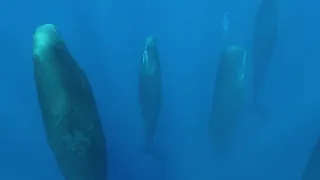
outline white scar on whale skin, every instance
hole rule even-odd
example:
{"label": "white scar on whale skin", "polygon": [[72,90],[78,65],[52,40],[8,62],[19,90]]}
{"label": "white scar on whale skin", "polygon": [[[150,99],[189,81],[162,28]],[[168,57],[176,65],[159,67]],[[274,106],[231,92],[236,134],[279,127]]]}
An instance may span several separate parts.
{"label": "white scar on whale skin", "polygon": [[145,49],[143,53],[143,58],[142,63],[145,67],[146,69],[150,69],[150,65],[148,53],[146,49]]}
{"label": "white scar on whale skin", "polygon": [[246,56],[247,52],[245,50],[244,55],[242,62],[242,69],[241,80],[243,80],[245,75],[244,71],[246,63]]}
{"label": "white scar on whale skin", "polygon": [[142,63],[147,65],[148,67],[149,62],[149,58],[147,50],[147,48],[152,41],[152,40],[149,36],[146,41],[146,43],[144,49],[143,55],[143,59]]}
{"label": "white scar on whale skin", "polygon": [[148,58],[148,54],[146,50],[144,50],[143,55],[143,59],[142,63],[144,64],[148,64],[149,59]]}

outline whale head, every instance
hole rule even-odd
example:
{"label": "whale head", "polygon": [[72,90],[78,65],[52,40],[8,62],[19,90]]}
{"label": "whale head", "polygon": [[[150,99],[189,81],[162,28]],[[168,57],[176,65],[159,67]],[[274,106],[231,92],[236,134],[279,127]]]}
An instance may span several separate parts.
{"label": "whale head", "polygon": [[[39,26],[35,31],[35,32],[33,36],[33,56],[39,57],[43,57],[50,54],[47,53],[51,53],[52,49],[56,48],[54,47],[64,46],[64,43],[60,33],[57,28],[57,27],[52,24],[46,24]],[[44,59],[41,58],[35,58],[40,61]]]}
{"label": "whale head", "polygon": [[146,38],[146,41],[144,51],[142,56],[141,67],[144,73],[151,75],[155,72],[158,67],[159,64],[158,59],[158,53],[157,49],[156,40],[151,36],[150,36]]}

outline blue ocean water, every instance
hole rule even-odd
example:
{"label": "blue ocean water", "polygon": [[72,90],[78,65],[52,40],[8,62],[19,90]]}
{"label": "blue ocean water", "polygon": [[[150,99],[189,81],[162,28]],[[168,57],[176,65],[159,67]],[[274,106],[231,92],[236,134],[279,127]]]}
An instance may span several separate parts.
{"label": "blue ocean water", "polygon": [[[0,4],[0,78],[1,82],[0,95],[2,100],[0,104],[0,180],[63,180],[62,176],[52,153],[46,142],[40,111],[38,105],[33,74],[32,49],[32,35],[37,27],[46,23],[55,24],[60,30],[71,52],[80,65],[85,70],[94,91],[107,141],[108,157],[108,175],[110,180],[181,180],[209,179],[230,180],[299,180],[320,134],[320,115],[319,56],[320,28],[318,21],[320,17],[319,3],[314,0],[279,0],[281,5],[280,14],[279,37],[275,53],[267,79],[263,97],[261,101],[271,112],[270,118],[262,125],[257,125],[258,117],[252,114],[244,118],[236,139],[235,146],[227,160],[222,163],[214,160],[207,131],[207,122],[210,117],[214,80],[218,62],[218,54],[225,42],[222,30],[222,22],[225,12],[229,13],[230,23],[228,42],[251,48],[251,39],[254,17],[259,5],[260,0],[228,1],[190,0],[183,1],[155,0],[141,0],[137,1],[125,0],[92,1],[38,0],[25,1],[19,0],[2,0]],[[161,61],[163,80],[163,101],[160,120],[156,137],[156,146],[169,157],[165,162],[140,153],[139,149],[143,143],[143,135],[137,95],[137,70],[144,43],[144,37],[151,35],[157,38]]]}

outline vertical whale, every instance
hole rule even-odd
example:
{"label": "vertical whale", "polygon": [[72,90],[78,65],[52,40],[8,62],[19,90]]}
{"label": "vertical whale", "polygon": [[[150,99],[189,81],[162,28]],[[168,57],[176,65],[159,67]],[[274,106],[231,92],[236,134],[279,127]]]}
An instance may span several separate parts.
{"label": "vertical whale", "polygon": [[156,41],[153,37],[146,38],[145,48],[140,62],[139,77],[139,86],[138,86],[140,110],[144,128],[144,133],[145,147],[143,148],[143,152],[148,153],[155,155],[154,148],[154,139],[159,113],[161,108],[162,94],[162,83],[160,63],[158,51]]}
{"label": "vertical whale", "polygon": [[270,65],[270,61],[272,57],[274,51],[274,47],[276,43],[278,34],[278,0],[262,0],[262,1],[256,15],[254,26],[253,43],[252,55],[253,67],[253,102],[255,106],[258,97],[263,87],[265,81],[265,77]]}
{"label": "vertical whale", "polygon": [[246,51],[242,47],[236,46],[230,46],[225,49],[221,54],[220,61],[217,72],[214,87],[214,93],[212,107],[212,114],[211,118],[209,122],[209,130],[211,137],[212,142],[214,149],[218,154],[220,156],[226,154],[230,148],[233,133],[244,107],[245,102],[245,79],[246,57]]}
{"label": "vertical whale", "polygon": [[316,145],[315,146],[313,150],[313,152],[310,157],[307,165],[304,171],[302,178],[302,180],[316,180],[320,179],[320,138],[319,138]]}
{"label": "vertical whale", "polygon": [[78,65],[68,50],[57,28],[51,24],[46,24],[37,28],[33,37],[33,51],[34,75],[39,104],[41,111],[47,141],[54,155],[58,165],[62,173],[66,180],[106,180],[107,176],[106,144],[104,135],[94,97],[88,80],[84,72]]}

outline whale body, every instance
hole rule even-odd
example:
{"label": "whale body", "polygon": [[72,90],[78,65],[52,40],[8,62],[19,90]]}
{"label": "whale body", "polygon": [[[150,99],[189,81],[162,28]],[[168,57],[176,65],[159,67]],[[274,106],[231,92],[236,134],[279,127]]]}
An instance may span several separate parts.
{"label": "whale body", "polygon": [[144,140],[145,146],[143,151],[147,153],[154,154],[153,150],[154,142],[154,136],[155,136],[158,119],[161,107],[162,95],[162,83],[160,63],[158,51],[155,39],[151,36],[146,39],[145,48],[140,62],[139,75],[139,86],[138,86],[140,110],[144,128]]}
{"label": "whale body", "polygon": [[320,138],[319,138],[316,145],[315,146],[313,150],[313,152],[310,157],[306,167],[303,173],[302,180],[316,180],[320,179]]}
{"label": "whale body", "polygon": [[106,144],[104,134],[92,90],[84,71],[79,66],[68,50],[57,28],[51,24],[46,24],[37,28],[33,37],[33,50],[34,76],[39,104],[41,111],[47,141],[54,155],[58,165],[62,173],[66,180],[106,180],[107,176],[107,159]]}
{"label": "whale body", "polygon": [[262,1],[256,15],[254,26],[253,43],[252,55],[253,67],[253,104],[256,104],[257,99],[263,87],[265,82],[265,78],[270,66],[270,62],[272,58],[278,35],[278,4],[277,0],[262,0]]}
{"label": "whale body", "polygon": [[225,153],[229,150],[232,138],[231,137],[234,130],[237,124],[238,119],[243,111],[245,100],[245,80],[246,56],[246,52],[243,47],[235,46],[230,46],[225,49],[221,54],[220,61],[217,72],[214,87],[214,93],[212,107],[212,114],[211,118],[209,122],[209,130],[213,144],[214,148],[220,155]]}

